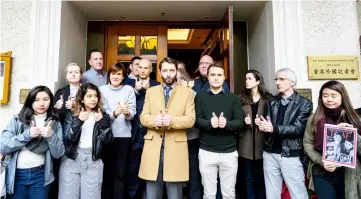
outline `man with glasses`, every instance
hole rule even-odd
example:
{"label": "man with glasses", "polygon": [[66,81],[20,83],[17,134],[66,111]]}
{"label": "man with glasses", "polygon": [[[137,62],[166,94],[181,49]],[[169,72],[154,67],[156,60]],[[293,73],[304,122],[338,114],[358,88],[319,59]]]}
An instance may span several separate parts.
{"label": "man with glasses", "polygon": [[277,71],[275,80],[279,94],[269,99],[265,106],[264,116],[257,117],[255,123],[261,131],[265,132],[265,138],[263,158],[264,172],[266,191],[266,195],[268,199],[280,199],[283,179],[288,187],[292,199],[307,199],[308,195],[305,184],[304,171],[300,158],[303,156],[303,142],[302,142],[307,121],[312,112],[312,103],[294,90],[297,81],[296,74],[290,68],[284,68]]}
{"label": "man with glasses", "polygon": [[[201,76],[199,78],[195,79],[194,84],[195,84],[193,88],[195,92],[203,91],[207,91],[210,87],[207,77],[208,67],[215,62],[213,60],[209,55],[205,55],[203,56],[202,56],[199,62],[198,70],[199,70]],[[225,92],[229,92],[229,86],[227,82],[225,80],[223,87],[223,88]]]}

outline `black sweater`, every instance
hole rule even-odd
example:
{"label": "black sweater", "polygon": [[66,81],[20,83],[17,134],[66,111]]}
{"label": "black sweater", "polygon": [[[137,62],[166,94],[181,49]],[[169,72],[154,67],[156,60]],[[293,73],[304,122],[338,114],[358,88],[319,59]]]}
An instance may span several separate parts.
{"label": "black sweater", "polygon": [[[210,91],[205,91],[198,93],[195,100],[196,118],[195,126],[200,130],[200,134],[199,138],[200,142],[200,148],[207,151],[221,153],[227,153],[236,151],[236,142],[237,144],[236,135],[237,131],[241,130],[244,122],[244,118],[242,112],[240,101],[236,95],[232,93],[224,93],[223,91],[218,94],[214,94]],[[222,112],[227,121],[225,128],[218,128],[214,129],[211,124],[211,120],[213,111],[218,118]]]}

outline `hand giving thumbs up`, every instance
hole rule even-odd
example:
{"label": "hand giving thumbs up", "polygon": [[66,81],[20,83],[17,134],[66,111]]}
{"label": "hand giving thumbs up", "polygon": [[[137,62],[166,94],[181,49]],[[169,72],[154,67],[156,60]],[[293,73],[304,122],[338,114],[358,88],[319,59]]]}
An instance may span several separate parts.
{"label": "hand giving thumbs up", "polygon": [[217,116],[216,116],[214,112],[212,112],[212,116],[213,116],[211,119],[211,124],[213,128],[218,128],[219,126],[219,120]]}

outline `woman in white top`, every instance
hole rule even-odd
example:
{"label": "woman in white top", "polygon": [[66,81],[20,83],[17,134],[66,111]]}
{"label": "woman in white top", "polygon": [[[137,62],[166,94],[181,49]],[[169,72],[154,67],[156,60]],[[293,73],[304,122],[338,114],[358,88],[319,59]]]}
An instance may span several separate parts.
{"label": "woman in white top", "polygon": [[103,177],[103,163],[101,159],[101,155],[104,145],[109,143],[113,140],[113,135],[110,128],[111,124],[109,115],[102,111],[101,99],[101,95],[98,87],[90,83],[86,83],[81,85],[77,94],[72,112],[67,114],[64,124],[64,135],[65,155],[62,159],[60,168],[59,179],[59,199],[101,199],[101,188]]}
{"label": "woman in white top", "polygon": [[37,86],[30,91],[22,108],[19,114],[14,116],[2,133],[0,139],[0,153],[7,156],[8,163],[6,181],[7,194],[13,199],[31,199],[35,198],[44,199],[48,198],[49,184],[53,182],[54,178],[52,168],[52,164],[53,158],[60,158],[64,153],[64,146],[62,140],[62,127],[53,108],[53,96],[50,90],[45,86]]}

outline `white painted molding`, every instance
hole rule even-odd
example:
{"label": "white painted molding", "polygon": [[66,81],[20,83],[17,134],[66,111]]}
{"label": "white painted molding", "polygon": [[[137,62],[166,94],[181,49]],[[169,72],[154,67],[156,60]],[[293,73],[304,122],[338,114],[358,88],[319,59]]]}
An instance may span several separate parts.
{"label": "white painted molding", "polygon": [[272,1],[273,9],[273,15],[274,37],[275,59],[275,71],[279,70],[278,69],[287,67],[295,71],[297,75],[297,85],[303,85],[308,79],[307,75],[307,71],[306,58],[304,54],[303,26],[302,17],[302,12],[301,1]]}
{"label": "white painted molding", "polygon": [[52,91],[54,88],[54,83],[58,81],[59,54],[60,38],[61,7],[61,1],[40,1],[32,0],[32,16],[30,48],[28,71],[29,78],[28,79],[31,86],[42,84],[48,86]]}

